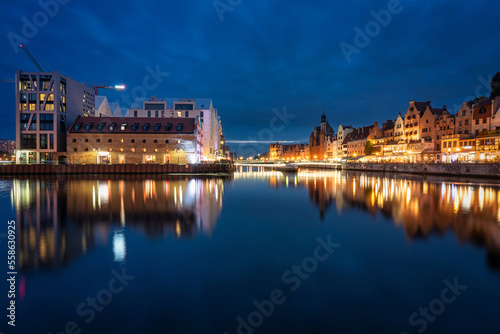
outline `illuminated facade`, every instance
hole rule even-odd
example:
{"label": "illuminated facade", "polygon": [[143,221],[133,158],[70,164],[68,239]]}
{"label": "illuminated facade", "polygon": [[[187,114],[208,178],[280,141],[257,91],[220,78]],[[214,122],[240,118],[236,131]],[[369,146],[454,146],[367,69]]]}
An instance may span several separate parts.
{"label": "illuminated facade", "polygon": [[325,160],[328,158],[327,145],[327,141],[332,141],[335,134],[333,129],[328,122],[325,114],[323,113],[321,117],[321,122],[319,127],[316,126],[310,136],[309,142],[310,160]]}
{"label": "illuminated facade", "polygon": [[95,97],[92,89],[58,72],[26,72],[16,71],[16,163],[41,163],[52,162],[57,157],[56,153],[66,152],[66,133],[69,127],[78,116],[95,116]]}
{"label": "illuminated facade", "polygon": [[202,125],[199,118],[136,118],[112,117],[78,117],[72,125],[68,133],[68,157],[71,163],[78,164],[140,164],[144,163],[165,164],[171,163],[180,164],[193,164],[201,161],[203,154],[203,138]]}
{"label": "illuminated facade", "polygon": [[198,117],[203,125],[203,153],[204,159],[210,160],[219,158],[222,150],[221,137],[221,121],[216,108],[214,108],[212,99],[202,98],[164,98],[152,97],[148,99],[140,98],[136,99],[125,116],[127,117],[152,118],[194,118]]}

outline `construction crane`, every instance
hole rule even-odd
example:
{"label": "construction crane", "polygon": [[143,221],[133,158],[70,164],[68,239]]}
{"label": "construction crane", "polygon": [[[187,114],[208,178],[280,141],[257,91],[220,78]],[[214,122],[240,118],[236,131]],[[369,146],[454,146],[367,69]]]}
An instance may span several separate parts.
{"label": "construction crane", "polygon": [[37,62],[28,50],[26,46],[22,44],[20,46],[25,52],[28,57],[34,64],[40,72],[44,72],[40,65]]}
{"label": "construction crane", "polygon": [[118,85],[112,86],[104,84],[88,83],[82,83],[88,87],[93,89],[96,96],[98,95],[98,89],[114,89],[118,91],[122,91],[125,90],[125,85]]}
{"label": "construction crane", "polygon": [[[95,95],[98,95],[98,89],[116,89],[117,91],[121,91],[125,90],[125,85],[118,85],[112,86],[104,84],[86,83],[82,83],[85,85],[90,88],[94,90]],[[25,52],[29,59],[30,59],[40,72],[44,72],[40,65],[39,65],[35,59],[28,50],[26,46],[22,44],[20,46]],[[16,82],[14,80],[8,79],[0,79],[0,81],[12,82]]]}

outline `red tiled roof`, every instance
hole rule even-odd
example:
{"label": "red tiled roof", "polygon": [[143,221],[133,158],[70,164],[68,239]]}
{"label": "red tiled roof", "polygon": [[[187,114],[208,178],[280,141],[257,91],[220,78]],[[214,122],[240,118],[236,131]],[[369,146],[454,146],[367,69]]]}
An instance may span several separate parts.
{"label": "red tiled roof", "polygon": [[[173,134],[193,134],[195,131],[195,118],[160,118],[116,117],[86,117],[78,116],[69,129],[69,133],[147,133],[156,134],[160,133],[164,134],[168,133]],[[179,125],[182,125],[182,129],[178,131]],[[133,126],[136,130],[132,130]],[[146,127],[147,123],[150,126]],[[124,125],[124,130],[121,129]]]}

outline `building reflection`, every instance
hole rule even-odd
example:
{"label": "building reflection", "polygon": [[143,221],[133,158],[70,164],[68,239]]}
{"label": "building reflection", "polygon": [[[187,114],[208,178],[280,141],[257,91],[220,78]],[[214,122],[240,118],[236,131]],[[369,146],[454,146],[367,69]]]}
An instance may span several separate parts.
{"label": "building reflection", "polygon": [[409,241],[427,238],[432,235],[442,235],[451,230],[460,242],[473,244],[487,249],[487,260],[491,268],[500,269],[500,184],[477,183],[457,179],[452,182],[442,182],[442,177],[428,177],[424,180],[417,176],[394,174],[389,178],[385,174],[338,171],[301,171],[297,175],[255,169],[251,173],[243,171],[235,173],[235,178],[268,178],[270,187],[306,187],[311,201],[319,210],[319,214],[322,219],[329,208],[335,207],[338,213],[353,208],[369,212],[373,216],[380,214],[391,219],[395,225],[403,228]]}
{"label": "building reflection", "polygon": [[13,179],[11,199],[17,213],[19,248],[19,264],[21,269],[56,268],[84,254],[96,245],[111,243],[114,260],[118,262],[125,262],[127,254],[127,247],[125,229],[139,231],[151,238],[163,238],[170,234],[177,238],[190,238],[198,234],[211,235],[222,209],[222,202],[226,178],[207,178],[191,179],[183,177],[147,176],[143,178],[135,176],[110,177],[105,180],[99,180],[88,177],[78,179],[74,177],[35,179]]}

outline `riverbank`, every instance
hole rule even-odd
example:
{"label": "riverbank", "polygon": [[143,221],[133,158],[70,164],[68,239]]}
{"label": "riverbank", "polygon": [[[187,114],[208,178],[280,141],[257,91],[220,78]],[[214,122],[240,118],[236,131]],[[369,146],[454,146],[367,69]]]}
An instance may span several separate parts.
{"label": "riverbank", "polygon": [[346,163],[341,165],[343,170],[353,170],[377,172],[398,173],[402,173],[422,175],[438,175],[449,176],[472,177],[477,177],[500,178],[500,164],[471,164],[467,163],[461,164],[434,164],[412,163]]}
{"label": "riverbank", "polygon": [[0,175],[40,175],[61,174],[65,175],[78,174],[169,174],[173,173],[178,174],[209,174],[220,173],[225,174],[232,173],[234,169],[234,165],[229,163],[223,164],[188,164],[184,165],[170,164],[124,164],[114,165],[92,164],[85,165],[77,164],[61,164],[55,165],[33,164],[29,165],[25,164],[12,164],[0,165]]}

